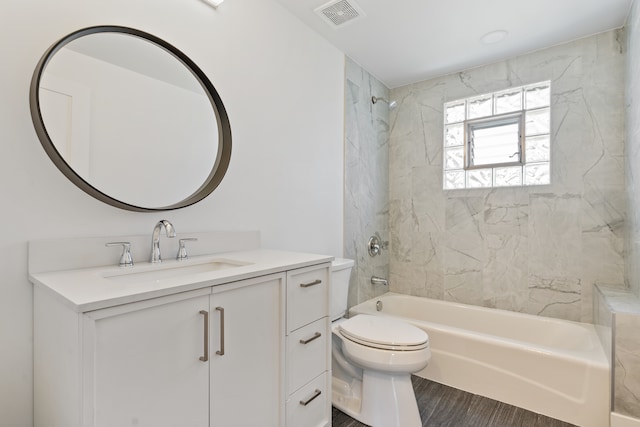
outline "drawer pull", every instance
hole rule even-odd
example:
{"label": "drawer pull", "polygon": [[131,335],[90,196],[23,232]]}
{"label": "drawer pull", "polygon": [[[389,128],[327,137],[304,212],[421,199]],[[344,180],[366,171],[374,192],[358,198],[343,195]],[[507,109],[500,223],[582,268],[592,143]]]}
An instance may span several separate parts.
{"label": "drawer pull", "polygon": [[199,358],[200,361],[205,362],[209,361],[209,314],[206,310],[202,310],[198,313],[204,316],[204,339],[203,337],[204,345],[204,355]]}
{"label": "drawer pull", "polygon": [[314,400],[319,396],[321,395],[321,390],[317,389],[316,389],[313,396],[312,396],[307,400],[306,401],[302,400],[299,403],[304,406],[306,406]]}
{"label": "drawer pull", "polygon": [[225,353],[225,315],[224,308],[222,307],[216,307],[216,312],[217,310],[220,314],[220,349],[216,351],[216,355],[223,356]]}
{"label": "drawer pull", "polygon": [[300,339],[300,343],[305,345],[321,337],[322,335],[320,332],[316,332],[312,337],[305,340],[306,339]]}
{"label": "drawer pull", "polygon": [[320,284],[322,283],[322,280],[318,279],[312,282],[308,283],[302,283],[301,282],[300,287],[305,288]]}

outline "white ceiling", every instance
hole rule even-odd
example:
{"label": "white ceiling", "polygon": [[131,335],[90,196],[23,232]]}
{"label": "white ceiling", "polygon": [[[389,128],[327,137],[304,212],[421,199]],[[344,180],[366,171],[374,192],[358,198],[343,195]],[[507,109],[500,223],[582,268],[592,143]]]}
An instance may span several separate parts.
{"label": "white ceiling", "polygon": [[[316,13],[315,9],[328,3],[328,0],[275,0],[389,87],[393,88],[486,64],[624,26],[632,0],[347,0],[364,10],[364,16],[337,27],[332,27]],[[496,30],[505,30],[509,34],[504,41],[494,44],[483,44],[480,40],[483,35]]]}

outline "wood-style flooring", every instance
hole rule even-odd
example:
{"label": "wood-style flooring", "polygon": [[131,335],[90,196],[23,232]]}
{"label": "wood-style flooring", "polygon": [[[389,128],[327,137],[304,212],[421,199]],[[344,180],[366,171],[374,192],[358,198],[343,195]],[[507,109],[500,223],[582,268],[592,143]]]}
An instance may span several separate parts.
{"label": "wood-style flooring", "polygon": [[[477,395],[469,393],[428,380],[413,376],[412,380],[421,417],[424,427],[576,427],[567,423]],[[332,427],[365,427],[367,426],[351,418],[333,407]]]}

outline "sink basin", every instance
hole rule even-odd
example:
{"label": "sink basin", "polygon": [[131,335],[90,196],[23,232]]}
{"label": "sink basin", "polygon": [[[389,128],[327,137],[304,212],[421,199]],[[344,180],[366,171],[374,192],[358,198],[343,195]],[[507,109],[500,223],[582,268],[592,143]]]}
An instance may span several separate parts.
{"label": "sink basin", "polygon": [[185,265],[175,262],[164,264],[147,266],[143,271],[136,271],[136,267],[126,272],[122,271],[115,273],[103,276],[106,280],[122,283],[159,282],[167,279],[196,274],[222,270],[244,266],[251,264],[244,262],[218,259],[202,263]]}

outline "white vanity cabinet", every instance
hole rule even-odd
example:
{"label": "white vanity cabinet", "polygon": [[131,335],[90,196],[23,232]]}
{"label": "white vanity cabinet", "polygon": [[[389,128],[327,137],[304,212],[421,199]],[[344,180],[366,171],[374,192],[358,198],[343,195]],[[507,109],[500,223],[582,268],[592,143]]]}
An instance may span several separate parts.
{"label": "white vanity cabinet", "polygon": [[123,426],[139,426],[241,427],[254,425],[279,426],[282,399],[274,391],[280,388],[282,344],[282,318],[281,313],[284,279],[282,274],[205,289],[212,295],[196,296],[199,291],[148,302],[131,304],[84,314],[84,353],[87,357],[86,371],[94,384],[86,384],[86,408],[92,408],[84,424],[98,427]]}
{"label": "white vanity cabinet", "polygon": [[[284,367],[284,296],[285,274],[247,280],[233,284],[214,287],[211,299],[210,340],[211,427],[283,426],[284,399],[281,392]],[[229,286],[233,290],[224,290]],[[224,317],[224,326],[220,323]]]}
{"label": "white vanity cabinet", "polygon": [[[36,415],[36,426],[73,426],[112,427],[118,426],[189,427],[282,426],[284,401],[279,392],[283,370],[284,321],[283,317],[285,274],[277,274],[84,313],[77,316],[78,325],[65,331],[57,330],[55,318],[38,319],[38,330],[53,340],[64,335],[69,347],[58,352],[53,348],[48,349],[51,359],[36,361],[41,367],[40,380],[49,376],[52,387],[46,390],[38,386],[36,401],[50,400],[51,395],[67,393],[52,376],[67,375],[66,382],[76,374],[78,384],[69,386],[82,391],[82,423],[71,422],[75,414],[66,414],[65,405],[49,407]],[[69,352],[82,364],[65,373],[56,365],[65,363],[64,359]],[[70,335],[82,331],[75,343]],[[42,322],[50,322],[48,329]]]}
{"label": "white vanity cabinet", "polygon": [[[54,281],[75,277],[57,274],[34,276],[34,427],[115,427],[133,426],[172,427],[309,427],[330,425],[330,342],[328,313],[330,266],[325,257],[313,265],[313,260],[282,267],[279,272],[270,263],[260,270],[256,261],[255,273],[230,275],[181,288],[162,290],[163,295],[144,298],[126,296],[107,302],[78,296]],[[105,284],[103,289],[110,291],[120,285]],[[65,299],[60,289],[76,299]],[[259,252],[258,260],[267,257]]]}
{"label": "white vanity cabinet", "polygon": [[[82,372],[84,417],[82,426],[108,427],[113,426],[172,426],[187,425],[195,427],[209,427],[209,363],[198,360],[203,354],[203,336],[205,328],[200,311],[208,312],[210,305],[210,292],[195,291],[183,294],[89,312],[82,316],[83,337],[78,344],[82,345],[81,354],[84,365]],[[56,425],[56,417],[52,417],[37,425]]]}
{"label": "white vanity cabinet", "polygon": [[287,272],[287,299],[286,378],[287,401],[286,406],[287,427],[323,427],[331,424],[331,399],[330,395],[331,377],[331,360],[330,356],[331,336],[329,316],[330,286],[330,269],[327,265],[309,267]]}

